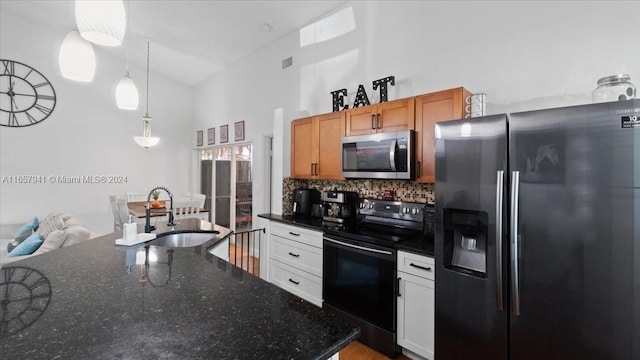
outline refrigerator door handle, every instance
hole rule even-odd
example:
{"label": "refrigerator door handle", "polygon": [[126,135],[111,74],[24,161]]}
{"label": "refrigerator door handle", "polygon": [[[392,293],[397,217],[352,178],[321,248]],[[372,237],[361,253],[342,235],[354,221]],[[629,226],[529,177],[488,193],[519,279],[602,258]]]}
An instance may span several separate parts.
{"label": "refrigerator door handle", "polygon": [[500,311],[504,310],[503,297],[503,282],[502,284],[503,274],[502,249],[503,208],[503,197],[504,175],[504,171],[497,171],[496,192],[496,245],[496,279],[497,301],[497,306]]}
{"label": "refrigerator door handle", "polygon": [[510,210],[511,222],[510,230],[511,264],[511,287],[512,313],[515,315],[520,315],[520,305],[519,272],[519,262],[518,258],[519,254],[518,247],[518,228],[519,220],[518,216],[519,200],[519,171],[512,171],[511,188],[511,206]]}

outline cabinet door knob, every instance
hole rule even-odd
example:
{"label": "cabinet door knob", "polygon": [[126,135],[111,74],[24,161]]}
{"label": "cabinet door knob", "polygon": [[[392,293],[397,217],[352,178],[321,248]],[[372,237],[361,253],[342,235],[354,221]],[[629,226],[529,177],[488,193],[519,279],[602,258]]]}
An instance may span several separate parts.
{"label": "cabinet door knob", "polygon": [[375,129],[375,114],[372,114],[371,117],[371,128],[374,129]]}
{"label": "cabinet door knob", "polygon": [[296,258],[300,256],[300,254],[295,254],[291,252],[287,253],[291,256],[296,257]]}
{"label": "cabinet door knob", "polygon": [[420,178],[421,176],[421,161],[418,160],[417,163],[417,177]]}
{"label": "cabinet door knob", "polygon": [[401,297],[400,288],[401,279],[399,276],[397,279],[397,297]]}
{"label": "cabinet door knob", "polygon": [[299,233],[289,232],[290,235],[296,236],[300,236],[300,234]]}
{"label": "cabinet door knob", "polygon": [[288,279],[289,281],[290,282],[296,285],[299,285],[299,281],[295,281],[290,278]]}
{"label": "cabinet door knob", "polygon": [[380,129],[381,127],[381,125],[380,114],[378,114],[376,115],[377,119],[377,128]]}

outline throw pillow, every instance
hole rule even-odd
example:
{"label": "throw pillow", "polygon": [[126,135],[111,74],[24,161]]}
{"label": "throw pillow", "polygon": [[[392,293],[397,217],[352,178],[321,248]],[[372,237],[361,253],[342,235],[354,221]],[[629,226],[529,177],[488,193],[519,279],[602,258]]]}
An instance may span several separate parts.
{"label": "throw pillow", "polygon": [[41,222],[38,231],[45,240],[51,232],[55,230],[62,230],[64,227],[64,223],[60,214],[58,213],[51,213],[44,218]]}
{"label": "throw pillow", "polygon": [[72,217],[65,219],[64,216],[62,218],[64,222],[64,229],[65,229],[72,226],[80,226],[85,228],[86,229],[90,230],[90,226],[85,222],[76,217]]}
{"label": "throw pillow", "polygon": [[27,255],[31,254],[40,247],[43,242],[43,239],[39,233],[34,233],[26,239],[13,249],[12,251],[8,253],[7,257],[13,257]]}
{"label": "throw pillow", "polygon": [[32,234],[32,232],[27,232],[22,235],[17,237],[16,237],[10,241],[7,245],[7,252],[11,252],[14,248],[22,242]]}
{"label": "throw pillow", "polygon": [[16,233],[13,240],[7,245],[7,252],[11,252],[14,248],[30,236],[34,231],[38,229],[39,225],[39,221],[37,217],[33,217],[30,221],[23,225]]}
{"label": "throw pillow", "polygon": [[64,243],[64,247],[68,246],[85,241],[89,239],[91,234],[89,230],[81,226],[74,225],[69,227],[64,230],[67,235]]}
{"label": "throw pillow", "polygon": [[13,238],[17,238],[22,236],[25,234],[29,234],[26,236],[29,236],[33,231],[37,230],[39,226],[39,222],[38,218],[34,216],[34,217],[22,226],[17,232]]}
{"label": "throw pillow", "polygon": [[49,234],[44,240],[42,244],[33,254],[41,254],[53,250],[57,249],[62,247],[65,242],[67,235],[65,231],[61,230],[52,230]]}

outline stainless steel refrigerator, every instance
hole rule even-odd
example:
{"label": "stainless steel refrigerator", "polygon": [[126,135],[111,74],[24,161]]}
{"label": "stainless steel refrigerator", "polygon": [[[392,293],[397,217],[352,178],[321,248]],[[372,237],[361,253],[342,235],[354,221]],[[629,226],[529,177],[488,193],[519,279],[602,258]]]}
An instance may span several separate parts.
{"label": "stainless steel refrigerator", "polygon": [[631,360],[640,358],[640,100],[624,101],[499,115],[443,122],[436,125],[436,223],[435,246],[436,268],[435,355],[437,360],[464,359],[520,360],[531,359]]}

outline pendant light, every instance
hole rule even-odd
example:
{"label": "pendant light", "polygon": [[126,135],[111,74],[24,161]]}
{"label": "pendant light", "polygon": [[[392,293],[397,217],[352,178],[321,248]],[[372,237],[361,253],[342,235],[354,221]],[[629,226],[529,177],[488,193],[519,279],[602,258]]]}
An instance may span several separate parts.
{"label": "pendant light", "polygon": [[80,34],[84,39],[96,44],[106,46],[117,46],[121,45],[126,29],[125,12],[124,5],[122,0],[76,0],[75,7],[75,13],[77,26]]}
{"label": "pendant light", "polygon": [[59,54],[59,65],[62,76],[68,79],[81,82],[91,82],[94,76],[96,67],[96,59],[94,50],[92,44],[81,37],[78,31],[72,30],[66,36],[61,46]]}
{"label": "pendant light", "polygon": [[116,91],[116,99],[117,105],[119,109],[128,110],[137,110],[139,102],[139,96],[137,88],[134,82],[131,78],[128,69],[120,80],[117,86]]}
{"label": "pendant light", "polygon": [[160,139],[156,137],[151,137],[151,123],[152,119],[149,115],[148,111],[149,95],[149,41],[147,41],[147,65],[146,102],[146,109],[145,114],[142,118],[143,122],[143,136],[136,136],[133,138],[136,143],[141,146],[148,150],[148,148],[154,146],[158,143]]}
{"label": "pendant light", "polygon": [[[131,110],[137,110],[139,101],[139,96],[137,88],[134,82],[131,78],[129,72],[129,52],[127,48],[126,61],[126,70],[125,74],[118,83],[116,90],[116,100],[118,109]],[[128,13],[127,22],[131,15],[130,9],[129,2],[127,3],[128,7],[127,12]]]}

